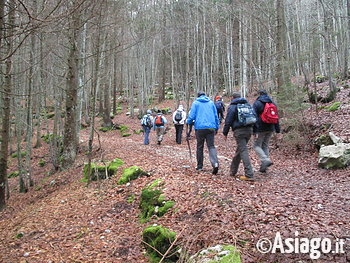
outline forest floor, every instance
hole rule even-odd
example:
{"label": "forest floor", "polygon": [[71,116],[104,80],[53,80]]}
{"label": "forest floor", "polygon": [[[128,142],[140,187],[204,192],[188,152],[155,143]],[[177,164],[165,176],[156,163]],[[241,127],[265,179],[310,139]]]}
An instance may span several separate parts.
{"label": "forest floor", "polygon": [[[41,168],[38,164],[40,158],[49,162],[48,145],[34,150],[32,162],[35,185],[27,194],[18,193],[18,178],[9,179],[11,194],[7,209],[0,213],[0,262],[133,262],[137,263],[148,262],[141,241],[142,230],[148,225],[157,224],[165,226],[178,234],[178,240],[187,251],[195,252],[202,248],[218,244],[234,244],[240,250],[243,262],[310,262],[309,254],[262,254],[254,247],[260,238],[273,239],[278,231],[284,238],[295,237],[297,230],[300,237],[317,238],[330,237],[334,242],[337,238],[350,239],[350,168],[339,170],[324,170],[317,167],[318,154],[312,145],[313,138],[322,132],[322,124],[332,123],[331,131],[349,142],[350,120],[349,88],[338,92],[337,101],[342,101],[340,111],[330,112],[323,109],[316,113],[314,106],[304,112],[304,123],[311,131],[302,138],[285,133],[281,139],[273,138],[271,146],[271,157],[274,163],[266,174],[256,173],[257,182],[240,181],[228,175],[229,166],[236,147],[231,131],[226,143],[220,130],[215,140],[220,162],[220,169],[218,175],[213,176],[206,152],[204,172],[195,171],[195,139],[190,140],[193,161],[189,157],[189,152],[185,139],[181,145],[175,144],[175,130],[172,123],[160,146],[155,143],[155,132],[151,132],[150,145],[143,145],[143,134],[133,134],[129,137],[122,137],[118,129],[100,134],[101,150],[94,153],[94,160],[110,161],[115,158],[121,158],[125,163],[121,168],[136,165],[150,173],[151,177],[142,177],[126,185],[119,186],[116,182],[121,174],[122,168],[112,178],[87,185],[82,182],[84,162],[88,161],[85,155],[89,129],[81,130],[81,151],[74,166],[70,169],[50,175],[50,163]],[[153,219],[145,224],[141,224],[139,218],[139,199],[142,188],[159,177],[165,181],[164,192],[167,198],[176,202],[175,206],[162,217]],[[350,261],[350,251],[349,246],[345,254],[328,254],[313,262],[332,262],[341,263]],[[130,129],[139,130],[139,119],[127,117],[124,111],[113,120],[117,123],[127,125]],[[250,144],[251,161],[255,169],[259,170],[259,162]],[[10,158],[10,172],[16,168],[16,160]],[[174,101],[167,101],[160,105],[174,107]],[[238,174],[243,174],[242,164]],[[96,136],[95,149],[99,146]],[[167,119],[171,121],[171,115],[166,115]],[[135,200],[129,201],[134,194]]]}

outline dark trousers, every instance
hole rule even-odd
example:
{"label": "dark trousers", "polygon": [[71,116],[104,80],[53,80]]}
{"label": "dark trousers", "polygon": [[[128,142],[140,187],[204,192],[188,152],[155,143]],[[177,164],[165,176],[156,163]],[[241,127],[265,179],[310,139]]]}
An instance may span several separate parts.
{"label": "dark trousers", "polygon": [[196,131],[195,129],[197,144],[197,149],[196,153],[197,161],[197,168],[202,168],[203,166],[204,154],[203,155],[204,147],[204,143],[206,142],[208,149],[209,153],[209,157],[212,167],[216,167],[218,164],[217,152],[214,144],[215,130],[213,129],[197,129]]}
{"label": "dark trousers", "polygon": [[242,160],[244,167],[245,175],[248,177],[253,177],[254,174],[252,166],[250,160],[249,153],[247,145],[251,137],[252,133],[253,132],[252,127],[241,127],[243,128],[238,128],[234,130],[234,136],[236,140],[237,146],[236,152],[235,155],[232,160],[230,170],[230,174],[234,176],[238,171],[239,165],[241,161]]}
{"label": "dark trousers", "polygon": [[224,118],[224,113],[223,109],[217,109],[217,112],[220,123]]}
{"label": "dark trousers", "polygon": [[177,144],[181,144],[182,137],[183,127],[184,125],[179,124],[181,125],[176,124],[175,126],[176,134],[176,142]]}

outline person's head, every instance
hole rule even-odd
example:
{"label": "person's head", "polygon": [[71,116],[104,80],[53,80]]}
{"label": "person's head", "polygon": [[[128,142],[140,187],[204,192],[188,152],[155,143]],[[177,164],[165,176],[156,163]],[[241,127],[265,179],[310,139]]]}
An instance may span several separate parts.
{"label": "person's head", "polygon": [[160,111],[159,109],[157,112],[158,115],[161,115],[162,113],[161,109]]}
{"label": "person's head", "polygon": [[206,94],[205,93],[204,91],[199,91],[197,94],[198,98],[199,97]]}
{"label": "person's head", "polygon": [[178,107],[179,110],[183,110],[183,105],[180,104]]}
{"label": "person's head", "polygon": [[232,99],[240,98],[241,97],[240,93],[236,92],[235,91],[232,95]]}
{"label": "person's head", "polygon": [[147,110],[147,114],[152,114],[152,111],[151,110]]}
{"label": "person's head", "polygon": [[263,95],[267,95],[268,94],[266,90],[264,89],[259,89],[257,92],[259,96]]}

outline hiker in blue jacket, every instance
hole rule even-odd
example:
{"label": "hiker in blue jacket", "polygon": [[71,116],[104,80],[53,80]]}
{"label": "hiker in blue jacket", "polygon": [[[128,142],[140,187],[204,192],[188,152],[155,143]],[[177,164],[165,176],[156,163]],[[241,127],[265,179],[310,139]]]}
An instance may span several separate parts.
{"label": "hiker in blue jacket", "polygon": [[273,132],[280,133],[280,127],[279,122],[275,123],[266,123],[262,120],[261,115],[263,113],[264,109],[266,103],[271,103],[275,104],[272,100],[268,95],[267,90],[262,89],[257,92],[259,96],[256,100],[253,105],[253,107],[258,117],[256,124],[255,123],[253,131],[255,138],[254,145],[254,149],[258,156],[261,162],[261,165],[259,171],[263,173],[267,172],[267,168],[273,164],[270,158],[269,151],[269,142],[272,136]]}
{"label": "hiker in blue jacket", "polygon": [[211,164],[213,168],[212,173],[217,175],[219,166],[217,155],[217,151],[214,144],[214,138],[219,128],[219,121],[216,108],[213,102],[207,97],[203,91],[200,91],[196,100],[192,104],[188,118],[186,122],[187,126],[194,122],[194,127],[196,136],[197,144],[197,149],[196,153],[197,161],[197,166],[196,170],[202,171],[203,165],[204,155],[203,157],[204,143],[206,142],[209,152],[209,157]]}
{"label": "hiker in blue jacket", "polygon": [[241,180],[254,180],[254,173],[252,165],[250,160],[249,153],[247,145],[253,133],[253,125],[243,126],[239,123],[238,119],[238,115],[237,104],[244,104],[249,102],[245,98],[241,97],[240,93],[234,93],[232,96],[232,100],[227,112],[225,123],[223,130],[223,135],[225,136],[225,140],[227,140],[227,136],[231,127],[236,141],[237,146],[235,155],[232,160],[230,168],[230,175],[234,177],[237,173],[241,160],[242,160],[244,167],[245,175],[238,178]]}

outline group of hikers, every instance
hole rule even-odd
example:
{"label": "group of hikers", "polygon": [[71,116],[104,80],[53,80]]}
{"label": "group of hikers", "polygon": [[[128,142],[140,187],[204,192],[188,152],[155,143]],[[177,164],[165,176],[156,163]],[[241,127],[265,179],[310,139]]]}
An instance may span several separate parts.
{"label": "group of hikers", "polygon": [[[225,107],[221,96],[217,96],[214,103],[203,91],[198,92],[197,99],[193,102],[188,117],[182,105],[179,105],[178,109],[173,112],[172,119],[176,132],[176,143],[181,144],[183,128],[186,123],[188,127],[185,139],[189,140],[192,128],[194,127],[197,142],[196,155],[197,163],[196,170],[203,171],[204,151],[204,145],[206,142],[208,150],[210,163],[213,169],[212,174],[217,175],[219,168],[219,164],[216,147],[215,148],[214,139],[220,127],[221,120],[225,120],[223,130],[223,134],[226,142],[230,128],[232,129],[237,146],[236,151],[231,163],[229,172],[231,176],[236,176],[241,160],[244,167],[244,175],[239,176],[239,180],[246,180],[250,181],[255,180],[253,167],[250,160],[249,151],[247,145],[252,135],[254,135],[254,140],[253,147],[261,163],[259,171],[265,173],[273,163],[270,158],[269,149],[269,142],[273,133],[280,133],[280,128],[277,107],[265,89],[258,90],[258,96],[253,105],[249,104],[246,98],[241,97],[240,93],[233,93],[231,102],[227,110],[226,118],[224,118]],[[144,132],[144,144],[149,144],[149,136],[151,129],[156,131],[158,146],[162,142],[165,131],[165,126],[167,120],[159,109],[155,117],[149,109],[140,121]]]}

